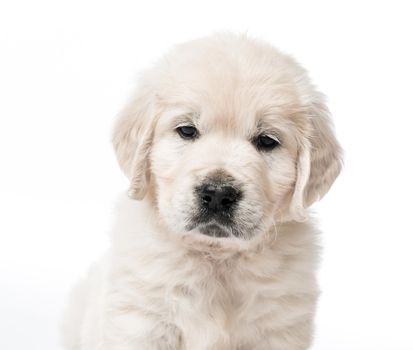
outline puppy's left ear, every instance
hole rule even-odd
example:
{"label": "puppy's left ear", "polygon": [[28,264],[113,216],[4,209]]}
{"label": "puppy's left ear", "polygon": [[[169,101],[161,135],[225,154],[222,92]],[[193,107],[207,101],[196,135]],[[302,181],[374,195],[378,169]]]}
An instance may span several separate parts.
{"label": "puppy's left ear", "polygon": [[153,136],[155,120],[155,113],[153,105],[153,96],[149,89],[139,88],[135,95],[121,112],[115,125],[112,140],[113,144],[120,167],[130,180],[130,185],[128,193],[130,198],[139,200],[144,198],[150,180],[149,157]]}
{"label": "puppy's left ear", "polygon": [[308,116],[310,120],[310,128],[309,133],[300,144],[299,149],[297,168],[297,177],[291,205],[294,219],[301,220],[305,219],[305,209],[324,196],[328,191],[341,171],[342,165],[342,153],[341,148],[334,134],[331,123],[330,114],[324,102],[323,96],[317,93],[309,107]]}

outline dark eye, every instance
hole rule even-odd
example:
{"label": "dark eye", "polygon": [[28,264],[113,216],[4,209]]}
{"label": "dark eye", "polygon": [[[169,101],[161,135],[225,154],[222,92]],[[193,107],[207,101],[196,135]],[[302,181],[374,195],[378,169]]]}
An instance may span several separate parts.
{"label": "dark eye", "polygon": [[187,140],[196,138],[198,135],[198,131],[195,127],[191,126],[181,126],[177,128],[176,129],[181,138],[186,139],[188,139]]}
{"label": "dark eye", "polygon": [[280,142],[275,138],[265,135],[259,135],[255,140],[255,144],[258,150],[263,151],[270,151],[279,146],[280,144]]}

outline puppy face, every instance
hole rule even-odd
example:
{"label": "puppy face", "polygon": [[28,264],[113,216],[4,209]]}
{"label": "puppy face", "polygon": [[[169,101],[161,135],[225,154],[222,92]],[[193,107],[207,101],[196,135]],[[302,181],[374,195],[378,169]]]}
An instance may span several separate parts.
{"label": "puppy face", "polygon": [[[232,106],[220,105],[220,92],[212,90],[206,99],[199,103],[197,110],[189,111],[166,108],[167,112],[161,115],[156,126],[150,161],[160,214],[171,229],[178,232],[192,232],[218,237],[235,237],[247,239],[264,230],[276,213],[285,205],[296,178],[296,160],[297,148],[294,139],[295,130],[289,130],[288,124],[281,116],[267,115],[240,98],[236,103],[239,110],[235,112]],[[231,91],[236,95],[241,93],[234,86]],[[235,96],[230,99],[239,99]]]}
{"label": "puppy face", "polygon": [[130,196],[141,200],[147,193],[162,222],[172,234],[219,240],[250,240],[266,232],[277,222],[304,218],[304,209],[328,190],[340,170],[340,150],[328,123],[328,114],[318,93],[314,91],[303,70],[292,60],[267,45],[242,37],[224,35],[199,40],[179,46],[145,76],[134,98],[124,111],[115,129],[114,143],[120,164],[131,180]]}

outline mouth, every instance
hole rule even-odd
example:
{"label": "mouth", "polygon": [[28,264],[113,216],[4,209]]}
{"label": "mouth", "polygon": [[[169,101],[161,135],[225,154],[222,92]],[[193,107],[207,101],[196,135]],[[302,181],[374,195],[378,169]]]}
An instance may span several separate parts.
{"label": "mouth", "polygon": [[209,224],[203,225],[198,227],[199,232],[203,234],[211,237],[222,238],[226,238],[231,236],[231,233],[229,229],[220,225],[216,223],[211,223]]}
{"label": "mouth", "polygon": [[202,234],[210,237],[221,238],[238,237],[239,233],[237,229],[237,225],[233,222],[234,217],[232,213],[219,212],[217,213],[211,213],[207,211],[202,208],[196,215],[192,217],[189,223],[185,228],[189,231],[195,229]]}

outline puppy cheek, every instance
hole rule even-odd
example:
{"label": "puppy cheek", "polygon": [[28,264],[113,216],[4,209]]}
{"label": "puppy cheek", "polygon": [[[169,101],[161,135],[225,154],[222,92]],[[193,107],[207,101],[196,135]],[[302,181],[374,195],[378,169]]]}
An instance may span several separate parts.
{"label": "puppy cheek", "polygon": [[172,199],[172,196],[175,191],[175,185],[176,179],[180,176],[179,171],[179,150],[175,142],[169,138],[155,140],[156,141],[153,146],[150,158],[151,170],[155,184],[156,190],[156,195],[159,205],[170,203]]}
{"label": "puppy cheek", "polygon": [[175,202],[174,198],[176,194],[173,181],[164,181],[163,179],[159,179],[158,182],[159,186],[157,195],[158,201],[158,207],[160,218],[169,228],[178,228],[179,224],[179,219],[177,214],[175,211],[176,206],[174,202]]}
{"label": "puppy cheek", "polygon": [[186,231],[186,226],[194,210],[193,202],[194,204],[193,192],[191,188],[191,181],[183,174],[177,173],[175,180],[161,178],[158,180],[159,184],[158,199],[158,207],[161,218],[168,227],[171,232],[182,233]]}
{"label": "puppy cheek", "polygon": [[296,179],[296,168],[295,163],[293,158],[289,157],[285,157],[280,159],[271,171],[272,195],[274,199],[276,220],[280,220],[284,216],[285,212],[289,207]]}

